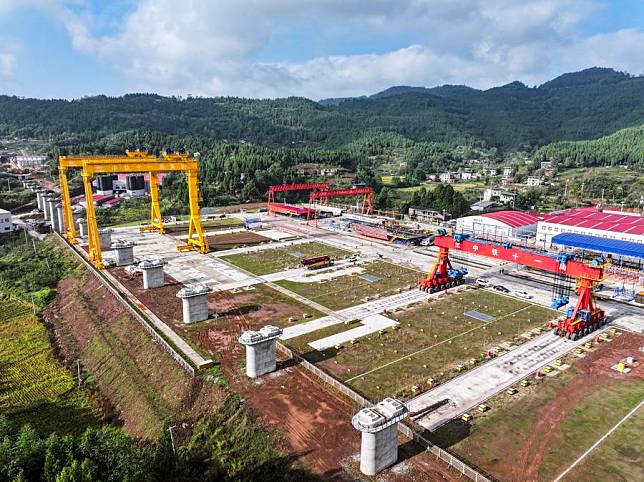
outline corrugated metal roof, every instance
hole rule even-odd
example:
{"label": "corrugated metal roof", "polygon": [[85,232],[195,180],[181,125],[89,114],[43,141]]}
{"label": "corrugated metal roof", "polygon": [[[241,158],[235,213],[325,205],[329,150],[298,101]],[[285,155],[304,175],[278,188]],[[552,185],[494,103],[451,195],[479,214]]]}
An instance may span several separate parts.
{"label": "corrugated metal roof", "polygon": [[532,225],[537,223],[538,217],[532,214],[526,212],[506,210],[504,211],[499,211],[481,214],[479,216],[488,217],[500,221],[514,228],[524,226]]}
{"label": "corrugated metal roof", "polygon": [[644,216],[610,213],[598,211],[594,208],[578,208],[566,212],[562,212],[544,215],[542,221],[550,223],[578,227],[639,235],[644,235]]}
{"label": "corrugated metal roof", "polygon": [[552,243],[600,252],[623,255],[640,258],[644,258],[644,244],[640,243],[610,239],[586,235],[570,233],[564,233],[553,236]]}

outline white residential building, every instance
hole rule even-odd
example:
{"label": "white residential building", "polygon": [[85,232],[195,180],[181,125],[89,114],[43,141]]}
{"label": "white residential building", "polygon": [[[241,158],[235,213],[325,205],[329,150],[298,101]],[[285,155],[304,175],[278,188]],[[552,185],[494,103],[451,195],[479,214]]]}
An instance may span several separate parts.
{"label": "white residential building", "polygon": [[526,184],[529,186],[533,187],[540,186],[542,183],[542,179],[541,177],[533,176],[529,176],[526,180]]}
{"label": "white residential building", "polygon": [[456,180],[454,173],[450,172],[444,172],[439,175],[440,182],[450,184],[455,182]]}
{"label": "white residential building", "polygon": [[13,231],[12,214],[8,211],[0,208],[0,234]]}
{"label": "white residential building", "polygon": [[506,167],[504,168],[503,169],[503,176],[512,176],[512,171],[513,171],[512,167]]}
{"label": "white residential building", "polygon": [[497,188],[486,188],[483,195],[483,201],[489,201],[497,199],[500,203],[505,204],[510,204],[514,203],[516,193],[511,192]]}
{"label": "white residential building", "polygon": [[19,155],[15,157],[15,164],[21,169],[32,169],[40,166],[46,161],[46,156],[37,156]]}

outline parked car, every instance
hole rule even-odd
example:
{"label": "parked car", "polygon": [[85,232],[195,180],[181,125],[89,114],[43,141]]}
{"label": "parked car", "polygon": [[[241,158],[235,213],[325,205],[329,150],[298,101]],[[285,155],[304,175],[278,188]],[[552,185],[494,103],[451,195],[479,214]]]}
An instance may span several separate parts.
{"label": "parked car", "polygon": [[485,278],[478,278],[477,280],[476,278],[476,283],[478,286],[486,288],[486,287],[490,287],[492,284],[492,283],[489,279]]}
{"label": "parked car", "polygon": [[502,285],[494,285],[493,288],[495,290],[504,293],[509,293],[510,291],[509,289]]}
{"label": "parked car", "polygon": [[512,293],[516,296],[525,299],[530,299],[533,297],[528,292],[521,290],[516,290]]}

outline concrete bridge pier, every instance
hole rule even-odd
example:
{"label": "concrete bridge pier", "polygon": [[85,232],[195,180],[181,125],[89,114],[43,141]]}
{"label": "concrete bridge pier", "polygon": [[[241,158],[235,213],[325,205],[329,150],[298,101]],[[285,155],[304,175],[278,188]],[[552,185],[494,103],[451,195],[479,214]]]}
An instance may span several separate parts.
{"label": "concrete bridge pier", "polygon": [[360,469],[363,474],[373,476],[395,463],[398,458],[398,423],[408,415],[408,409],[403,403],[396,399],[388,397],[372,407],[360,410],[352,419],[353,426],[362,433],[360,461]]}
{"label": "concrete bridge pier", "polygon": [[164,259],[157,258],[159,259],[147,259],[139,263],[139,267],[142,271],[143,275],[143,289],[149,289],[158,288],[164,286],[164,272],[163,267],[165,263]]}
{"label": "concrete bridge pier", "polygon": [[282,329],[271,325],[267,325],[258,331],[247,330],[239,337],[239,342],[246,346],[246,373],[248,377],[253,378],[275,371],[276,367],[276,340],[282,333]]}
{"label": "concrete bridge pier", "polygon": [[198,286],[182,288],[177,294],[176,296],[182,300],[183,322],[187,324],[206,320],[208,317],[207,295],[212,292],[212,288],[204,285],[198,285]]}

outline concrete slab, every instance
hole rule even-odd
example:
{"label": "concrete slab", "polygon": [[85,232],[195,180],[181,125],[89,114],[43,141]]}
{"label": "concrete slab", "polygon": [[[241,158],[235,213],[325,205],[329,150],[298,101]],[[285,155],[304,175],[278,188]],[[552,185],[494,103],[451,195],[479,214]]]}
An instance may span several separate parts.
{"label": "concrete slab", "polygon": [[346,343],[353,339],[357,339],[379,331],[380,330],[392,327],[398,325],[399,323],[382,315],[377,314],[368,316],[361,321],[362,325],[352,329],[317,340],[308,345],[320,351],[338,344]]}

